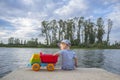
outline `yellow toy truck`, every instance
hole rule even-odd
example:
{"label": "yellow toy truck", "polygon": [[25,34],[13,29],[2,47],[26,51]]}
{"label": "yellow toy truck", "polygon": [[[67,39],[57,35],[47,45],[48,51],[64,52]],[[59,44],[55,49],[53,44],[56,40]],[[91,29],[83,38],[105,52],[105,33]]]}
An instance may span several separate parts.
{"label": "yellow toy truck", "polygon": [[40,69],[40,67],[45,67],[46,65],[47,70],[50,71],[54,71],[54,67],[56,64],[58,60],[58,56],[57,55],[49,54],[44,54],[41,52],[38,54],[33,54],[30,60],[30,65],[32,66],[32,70],[35,71],[39,71]]}

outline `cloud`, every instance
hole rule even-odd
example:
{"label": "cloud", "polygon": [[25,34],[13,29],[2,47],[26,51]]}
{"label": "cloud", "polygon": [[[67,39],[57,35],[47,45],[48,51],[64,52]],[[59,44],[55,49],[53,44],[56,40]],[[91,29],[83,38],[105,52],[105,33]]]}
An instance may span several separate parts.
{"label": "cloud", "polygon": [[117,4],[112,6],[114,7],[110,8],[112,9],[112,13],[111,11],[110,13],[106,15],[106,19],[107,18],[112,20],[114,24],[113,23],[114,29],[116,29],[120,28],[119,24],[120,26],[120,3]]}
{"label": "cloud", "polygon": [[107,19],[111,19],[113,21],[113,25],[110,38],[111,40],[111,42],[118,41],[120,41],[119,35],[120,37],[120,30],[119,32],[120,28],[120,25],[119,27],[120,23],[120,3],[116,3],[118,4],[111,5],[110,7],[112,11],[109,13],[105,15],[106,20]]}
{"label": "cloud", "polygon": [[[36,19],[31,19],[31,18],[22,18],[20,17],[20,18],[12,18],[12,19],[10,18],[10,19],[6,19],[6,21],[9,21],[14,26],[14,29],[13,30],[11,30],[11,34],[10,35],[11,35],[11,37],[21,37],[21,38],[25,38],[25,37],[31,37],[31,36],[28,36],[30,33],[33,33],[33,34],[35,33],[38,32],[39,29],[40,29],[41,22],[39,20],[36,20]],[[15,30],[13,33],[12,31]],[[10,36],[7,36],[10,37]],[[9,35],[9,34],[8,34]],[[35,35],[34,35],[35,36]]]}
{"label": "cloud", "polygon": [[[106,20],[109,18],[112,19],[113,23],[114,23],[111,34],[111,41],[114,41],[113,38],[116,40],[120,40],[120,38],[118,38],[118,36],[120,33],[118,30],[119,28],[120,30],[119,24],[120,26],[120,10],[119,12],[120,6],[120,1],[118,0],[110,0],[112,1],[106,0],[97,0],[99,1],[93,0],[90,1],[86,0],[0,0],[0,38],[4,40],[5,40],[10,37],[14,37],[24,39],[29,39],[32,37],[39,37],[38,34],[39,36],[41,25],[41,21],[45,20],[58,19],[62,18],[63,19],[77,17],[83,16],[88,19],[89,18],[95,19],[95,20],[99,17],[103,17],[105,21]],[[115,36],[115,31],[118,34],[116,35]]]}
{"label": "cloud", "polygon": [[120,1],[118,0],[109,0],[111,1],[107,0],[102,0],[103,4],[106,5],[117,3]]}
{"label": "cloud", "polygon": [[64,16],[62,17],[68,16],[66,17],[70,16],[69,17],[72,15],[77,14],[75,13],[80,13],[80,14],[84,13],[84,12],[88,7],[86,2],[85,4],[85,0],[71,0],[68,2],[69,3],[55,10],[54,13],[60,16]]}
{"label": "cloud", "polygon": [[[0,24],[0,39],[1,39],[6,42],[7,41],[6,39],[10,37],[13,37],[23,39],[27,39],[27,40],[31,38],[32,37],[37,38],[35,37],[39,37],[40,29],[41,25],[41,21],[47,17],[47,15],[44,9],[44,6],[42,6],[49,3],[47,2],[46,2],[38,0],[16,0],[18,1],[14,0],[5,0],[7,1],[1,0],[0,3],[0,19],[2,22]],[[35,4],[37,3],[38,5]],[[41,3],[41,7],[40,5]],[[48,7],[50,7],[49,5]],[[7,22],[7,26],[6,24]],[[14,3],[15,2],[17,3]]]}

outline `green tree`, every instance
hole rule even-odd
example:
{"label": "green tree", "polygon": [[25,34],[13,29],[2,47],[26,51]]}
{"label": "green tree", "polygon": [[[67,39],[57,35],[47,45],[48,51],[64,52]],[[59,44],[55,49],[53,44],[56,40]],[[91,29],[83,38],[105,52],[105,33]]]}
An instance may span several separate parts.
{"label": "green tree", "polygon": [[22,45],[23,44],[23,40],[20,40],[20,44]]}
{"label": "green tree", "polygon": [[58,39],[59,41],[63,39],[63,35],[64,29],[63,31],[64,25],[64,21],[62,19],[58,21],[59,26],[58,27],[58,31],[59,29],[58,34],[59,38]]}
{"label": "green tree", "polygon": [[14,38],[12,37],[11,36],[8,40],[8,44],[12,45],[13,43],[14,45]]}
{"label": "green tree", "polygon": [[49,35],[48,31],[49,27],[47,26],[49,25],[48,21],[42,21],[42,35],[45,36],[46,40],[45,38],[46,42],[46,44],[49,45],[49,38],[48,33]]}
{"label": "green tree", "polygon": [[80,39],[81,34],[80,36],[81,32],[81,28],[83,25],[84,21],[84,17],[80,17],[78,21],[78,25],[77,28],[78,26],[77,31],[77,44],[80,44],[81,42],[81,37]]}
{"label": "green tree", "polygon": [[89,41],[89,34],[88,23],[89,25],[88,20],[85,20],[84,25],[84,44],[87,45],[88,45]]}
{"label": "green tree", "polygon": [[20,40],[17,38],[15,39],[14,40],[14,44],[19,45],[20,44]]}
{"label": "green tree", "polygon": [[38,44],[38,38],[35,38],[35,42],[34,40],[36,47]]}
{"label": "green tree", "polygon": [[66,25],[66,39],[69,39],[72,43],[74,39],[72,38],[74,38],[75,26],[73,19],[69,19],[71,20],[67,20]]}
{"label": "green tree", "polygon": [[0,41],[0,45],[3,45],[4,44],[2,40]]}
{"label": "green tree", "polygon": [[107,46],[109,42],[109,37],[112,27],[113,23],[111,19],[108,19],[108,24],[107,37]]}
{"label": "green tree", "polygon": [[24,40],[24,45],[28,44],[27,43],[27,40]]}
{"label": "green tree", "polygon": [[89,31],[89,43],[92,44],[95,42],[95,34],[94,27],[94,23],[90,21],[88,26],[89,28],[88,27]]}
{"label": "green tree", "polygon": [[57,22],[56,20],[52,20],[50,23],[51,31],[52,29],[52,35],[51,33],[52,37],[52,44],[54,44],[57,40],[57,31],[58,27]]}
{"label": "green tree", "polygon": [[103,36],[105,32],[104,27],[104,22],[102,18],[98,18],[97,21],[97,28],[98,26],[97,31],[97,35],[98,43],[102,43]]}

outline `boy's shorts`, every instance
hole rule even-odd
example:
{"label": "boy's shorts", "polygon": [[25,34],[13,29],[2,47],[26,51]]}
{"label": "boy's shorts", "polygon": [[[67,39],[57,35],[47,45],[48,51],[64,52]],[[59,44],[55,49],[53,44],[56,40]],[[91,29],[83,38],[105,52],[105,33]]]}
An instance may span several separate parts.
{"label": "boy's shorts", "polygon": [[60,69],[65,70],[75,70],[75,68],[63,68],[63,67]]}

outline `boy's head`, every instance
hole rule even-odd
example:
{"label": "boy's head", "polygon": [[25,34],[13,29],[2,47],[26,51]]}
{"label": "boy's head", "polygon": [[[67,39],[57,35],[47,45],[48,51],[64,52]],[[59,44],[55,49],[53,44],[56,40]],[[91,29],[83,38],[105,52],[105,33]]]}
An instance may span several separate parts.
{"label": "boy's head", "polygon": [[68,49],[70,48],[71,44],[71,42],[69,40],[65,39],[66,40],[62,40],[59,44],[59,46],[61,50]]}

